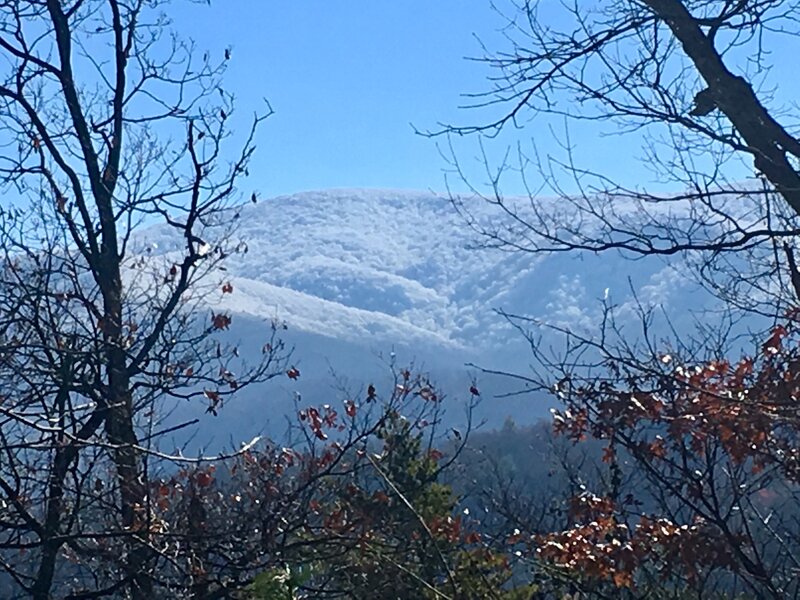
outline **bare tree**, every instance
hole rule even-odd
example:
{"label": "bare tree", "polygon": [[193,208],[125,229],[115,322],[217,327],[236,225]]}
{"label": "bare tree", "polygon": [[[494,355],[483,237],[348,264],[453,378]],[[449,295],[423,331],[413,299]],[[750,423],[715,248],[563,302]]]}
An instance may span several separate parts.
{"label": "bare tree", "polygon": [[[56,576],[87,575],[79,566],[81,556],[104,555],[119,568],[94,573],[95,586],[86,597],[117,594],[137,598],[153,597],[152,577],[147,568],[158,552],[153,542],[152,499],[147,486],[155,458],[164,458],[158,447],[160,436],[183,425],[166,420],[163,398],[204,398],[214,412],[225,397],[246,385],[278,374],[283,347],[265,325],[263,356],[245,370],[235,347],[218,338],[230,324],[230,316],[202,309],[205,295],[232,291],[220,278],[219,262],[239,250],[232,234],[239,180],[246,175],[257,127],[270,112],[255,116],[236,149],[227,149],[234,98],[222,88],[221,77],[230,52],[215,59],[196,56],[193,46],[177,37],[165,12],[171,2],[144,0],[28,0],[1,3],[0,10],[0,49],[4,64],[0,87],[2,153],[0,163],[6,206],[0,210],[0,435],[2,440],[0,566],[19,589],[34,598],[51,598]],[[160,222],[183,242],[181,250],[157,259],[137,248],[136,227]]]}
{"label": "bare tree", "polygon": [[[497,4],[507,20],[505,48],[489,49],[482,60],[492,71],[489,90],[468,96],[471,107],[490,112],[485,121],[473,126],[447,126],[435,133],[497,135],[506,128],[521,127],[534,115],[552,115],[567,122],[567,131],[599,123],[610,122],[615,133],[643,143],[645,161],[662,183],[673,187],[668,194],[616,181],[590,164],[577,164],[569,134],[563,141],[567,154],[561,158],[519,150],[516,161],[507,160],[491,169],[489,192],[474,185],[473,191],[498,208],[495,219],[482,219],[467,202],[455,198],[456,205],[488,246],[535,252],[618,250],[630,256],[679,254],[689,258],[701,281],[730,304],[774,316],[794,297],[797,280],[793,251],[800,200],[800,145],[792,100],[780,95],[782,81],[791,75],[789,54],[798,37],[798,4],[789,0],[611,0],[589,4],[581,2],[552,4],[531,1]],[[502,189],[510,170],[519,171],[531,197],[526,200],[504,196]],[[558,199],[551,203],[539,197],[549,189]]]}
{"label": "bare tree", "polygon": [[[566,531],[529,538],[530,554],[579,585],[589,597],[680,597],[685,592],[710,599],[719,593],[779,598],[796,596],[797,551],[796,487],[797,425],[793,409],[796,360],[796,314],[800,285],[795,256],[800,210],[800,149],[796,104],[781,93],[800,31],[799,4],[790,0],[610,0],[591,3],[507,2],[506,48],[487,49],[483,62],[493,71],[488,90],[469,96],[471,106],[490,115],[473,126],[445,126],[434,134],[477,135],[483,142],[538,115],[563,119],[568,130],[608,123],[621,135],[643,142],[644,159],[670,192],[619,182],[593,164],[580,165],[571,138],[564,139],[564,159],[522,151],[493,167],[486,158],[489,190],[472,184],[474,194],[496,208],[491,217],[473,208],[473,198],[452,198],[477,235],[479,245],[523,252],[617,252],[629,257],[679,256],[730,313],[759,314],[778,322],[743,357],[731,349],[731,321],[708,322],[697,334],[673,331],[670,343],[655,332],[653,312],[640,305],[640,330],[634,334],[617,323],[613,306],[605,304],[597,331],[585,334],[555,326],[565,343],[555,350],[540,343],[541,324],[521,315],[506,315],[528,337],[533,353],[533,371],[513,375],[526,389],[553,394],[564,406],[555,416],[556,429],[577,442],[586,437],[607,441],[604,457],[609,476],[604,484],[577,496]],[[512,172],[519,173],[528,192],[526,199],[504,195],[503,185]],[[471,183],[453,151],[453,165],[462,179]]]}

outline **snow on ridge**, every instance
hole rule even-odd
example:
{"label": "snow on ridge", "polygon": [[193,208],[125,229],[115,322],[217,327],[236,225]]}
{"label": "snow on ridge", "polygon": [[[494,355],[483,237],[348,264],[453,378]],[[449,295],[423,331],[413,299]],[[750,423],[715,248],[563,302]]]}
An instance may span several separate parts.
{"label": "snow on ridge", "polygon": [[[474,314],[481,311],[476,304],[486,305],[487,314],[498,276],[509,269],[495,268],[498,257],[466,250],[469,232],[450,205],[448,198],[430,193],[389,190],[330,190],[277,197],[239,207],[236,236],[247,244],[248,254],[234,257],[226,263],[236,291],[226,304],[231,311],[271,318],[276,312],[294,328],[343,339],[374,337],[400,343],[425,338],[438,345],[464,346],[464,328],[482,329]],[[153,256],[171,254],[184,243],[166,227],[156,227],[142,232],[137,244]]]}
{"label": "snow on ridge", "polygon": [[[474,305],[485,293],[485,286],[479,284],[501,257],[466,250],[469,233],[446,199],[429,193],[386,190],[334,190],[296,194],[261,201],[257,206],[242,207],[240,235],[248,245],[249,253],[239,264],[229,267],[236,276],[304,293],[349,309],[357,309],[374,318],[392,317],[411,331],[425,331],[434,338],[464,344],[462,327],[479,308]],[[316,317],[303,320],[312,329],[317,328],[313,321],[324,321]],[[347,319],[356,314],[345,310]],[[329,329],[324,323],[318,330]],[[368,329],[382,329],[375,324]]]}
{"label": "snow on ridge", "polygon": [[[236,291],[224,304],[232,312],[261,317],[285,319],[291,328],[355,342],[371,340],[393,343],[414,343],[424,340],[441,347],[462,348],[480,346],[486,351],[509,343],[509,325],[491,309],[498,308],[574,324],[590,324],[594,317],[596,300],[604,288],[624,282],[619,258],[609,256],[582,266],[563,256],[546,257],[486,250],[470,250],[475,235],[443,194],[400,190],[340,189],[307,192],[266,199],[239,207],[236,236],[247,244],[248,254],[233,257],[226,265]],[[151,254],[167,254],[183,243],[162,227],[143,231],[142,241],[151,244]],[[658,269],[642,273],[641,284],[658,283]],[[475,214],[490,215],[492,210],[475,198]],[[574,279],[572,291],[563,287],[565,275]]]}
{"label": "snow on ridge", "polygon": [[236,293],[218,299],[210,304],[244,316],[284,321],[290,324],[292,328],[346,341],[361,341],[371,338],[402,341],[408,343],[419,342],[456,349],[462,347],[458,341],[446,337],[446,333],[420,327],[403,319],[377,312],[346,306],[291,289],[263,282],[234,277],[230,279]]}

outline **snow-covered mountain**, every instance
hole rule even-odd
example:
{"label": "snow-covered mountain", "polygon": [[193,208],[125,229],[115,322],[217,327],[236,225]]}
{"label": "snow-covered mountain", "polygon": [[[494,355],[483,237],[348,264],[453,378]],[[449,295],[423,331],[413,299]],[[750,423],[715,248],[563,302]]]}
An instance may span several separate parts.
{"label": "snow-covered mountain", "polygon": [[[364,385],[387,370],[378,355],[395,352],[398,360],[422,362],[442,383],[456,386],[455,397],[468,387],[467,362],[514,371],[526,368],[525,340],[496,312],[496,308],[578,328],[591,329],[599,319],[602,298],[610,292],[624,314],[633,286],[641,301],[669,305],[685,287],[679,269],[661,261],[630,262],[610,254],[594,257],[563,255],[546,257],[473,248],[476,238],[446,198],[432,193],[383,190],[332,190],[283,196],[240,207],[237,235],[246,243],[248,252],[229,261],[227,274],[235,290],[219,301],[233,316],[233,335],[241,336],[244,346],[264,322],[277,318],[288,323],[287,340],[295,345],[295,358],[303,374],[298,384],[283,380],[263,395],[285,399],[267,401],[269,421],[274,424],[287,409],[286,399],[294,392],[319,394],[332,380],[331,371]],[[513,412],[517,419],[543,416],[547,404],[523,400],[485,400],[481,412],[495,424]],[[143,239],[156,254],[169,253],[183,242],[156,228],[147,232]],[[250,402],[263,402],[250,396],[231,409],[235,422],[253,412]],[[476,205],[474,211],[491,211],[491,207]]]}

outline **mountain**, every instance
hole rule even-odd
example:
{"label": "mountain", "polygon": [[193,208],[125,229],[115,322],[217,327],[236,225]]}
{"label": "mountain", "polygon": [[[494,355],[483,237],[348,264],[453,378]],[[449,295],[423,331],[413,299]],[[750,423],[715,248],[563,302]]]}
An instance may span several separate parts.
{"label": "mountain", "polygon": [[[296,392],[315,404],[333,393],[334,374],[348,378],[355,386],[388,379],[387,359],[420,364],[448,389],[453,397],[453,419],[464,419],[458,401],[463,400],[471,375],[466,362],[493,369],[524,371],[528,362],[527,341],[497,311],[520,314],[590,332],[600,320],[602,300],[610,297],[619,307],[619,315],[634,314],[633,289],[644,304],[667,306],[681,300],[688,284],[680,273],[679,264],[660,261],[628,261],[614,254],[580,257],[567,254],[543,256],[474,248],[478,240],[445,196],[427,192],[358,189],[308,192],[265,200],[237,208],[237,235],[248,251],[229,260],[226,275],[235,291],[214,301],[233,315],[232,336],[240,338],[243,348],[260,349],[267,324],[274,319],[287,323],[286,340],[295,347],[293,359],[303,375],[297,383],[282,379],[229,405],[217,431],[242,437],[261,426],[274,431],[283,424]],[[492,399],[488,392],[511,390],[509,381],[480,377],[485,399],[477,414],[497,426],[510,413],[519,422],[531,421],[546,414],[548,401],[528,398]],[[173,238],[166,228],[147,229],[138,240],[152,255],[168,255],[181,247],[183,240]],[[493,218],[492,207],[480,202],[474,206],[475,214]]]}

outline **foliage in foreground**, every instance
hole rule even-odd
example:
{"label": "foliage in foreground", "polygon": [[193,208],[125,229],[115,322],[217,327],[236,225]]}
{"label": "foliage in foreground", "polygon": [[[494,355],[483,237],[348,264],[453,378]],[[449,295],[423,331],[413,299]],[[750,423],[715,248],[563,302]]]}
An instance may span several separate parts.
{"label": "foliage in foreground", "polygon": [[611,476],[606,486],[596,494],[588,490],[571,499],[569,528],[531,537],[526,548],[540,560],[550,564],[568,578],[577,578],[588,586],[635,592],[656,585],[694,590],[703,597],[713,597],[714,589],[782,599],[798,593],[797,562],[800,552],[797,503],[800,478],[800,423],[797,412],[800,384],[797,313],[791,313],[784,324],[776,326],[755,354],[732,361],[721,359],[690,364],[668,353],[653,356],[649,362],[620,361],[607,356],[603,376],[564,372],[557,388],[566,407],[555,412],[554,430],[578,444],[589,437],[605,442],[602,460]]}

